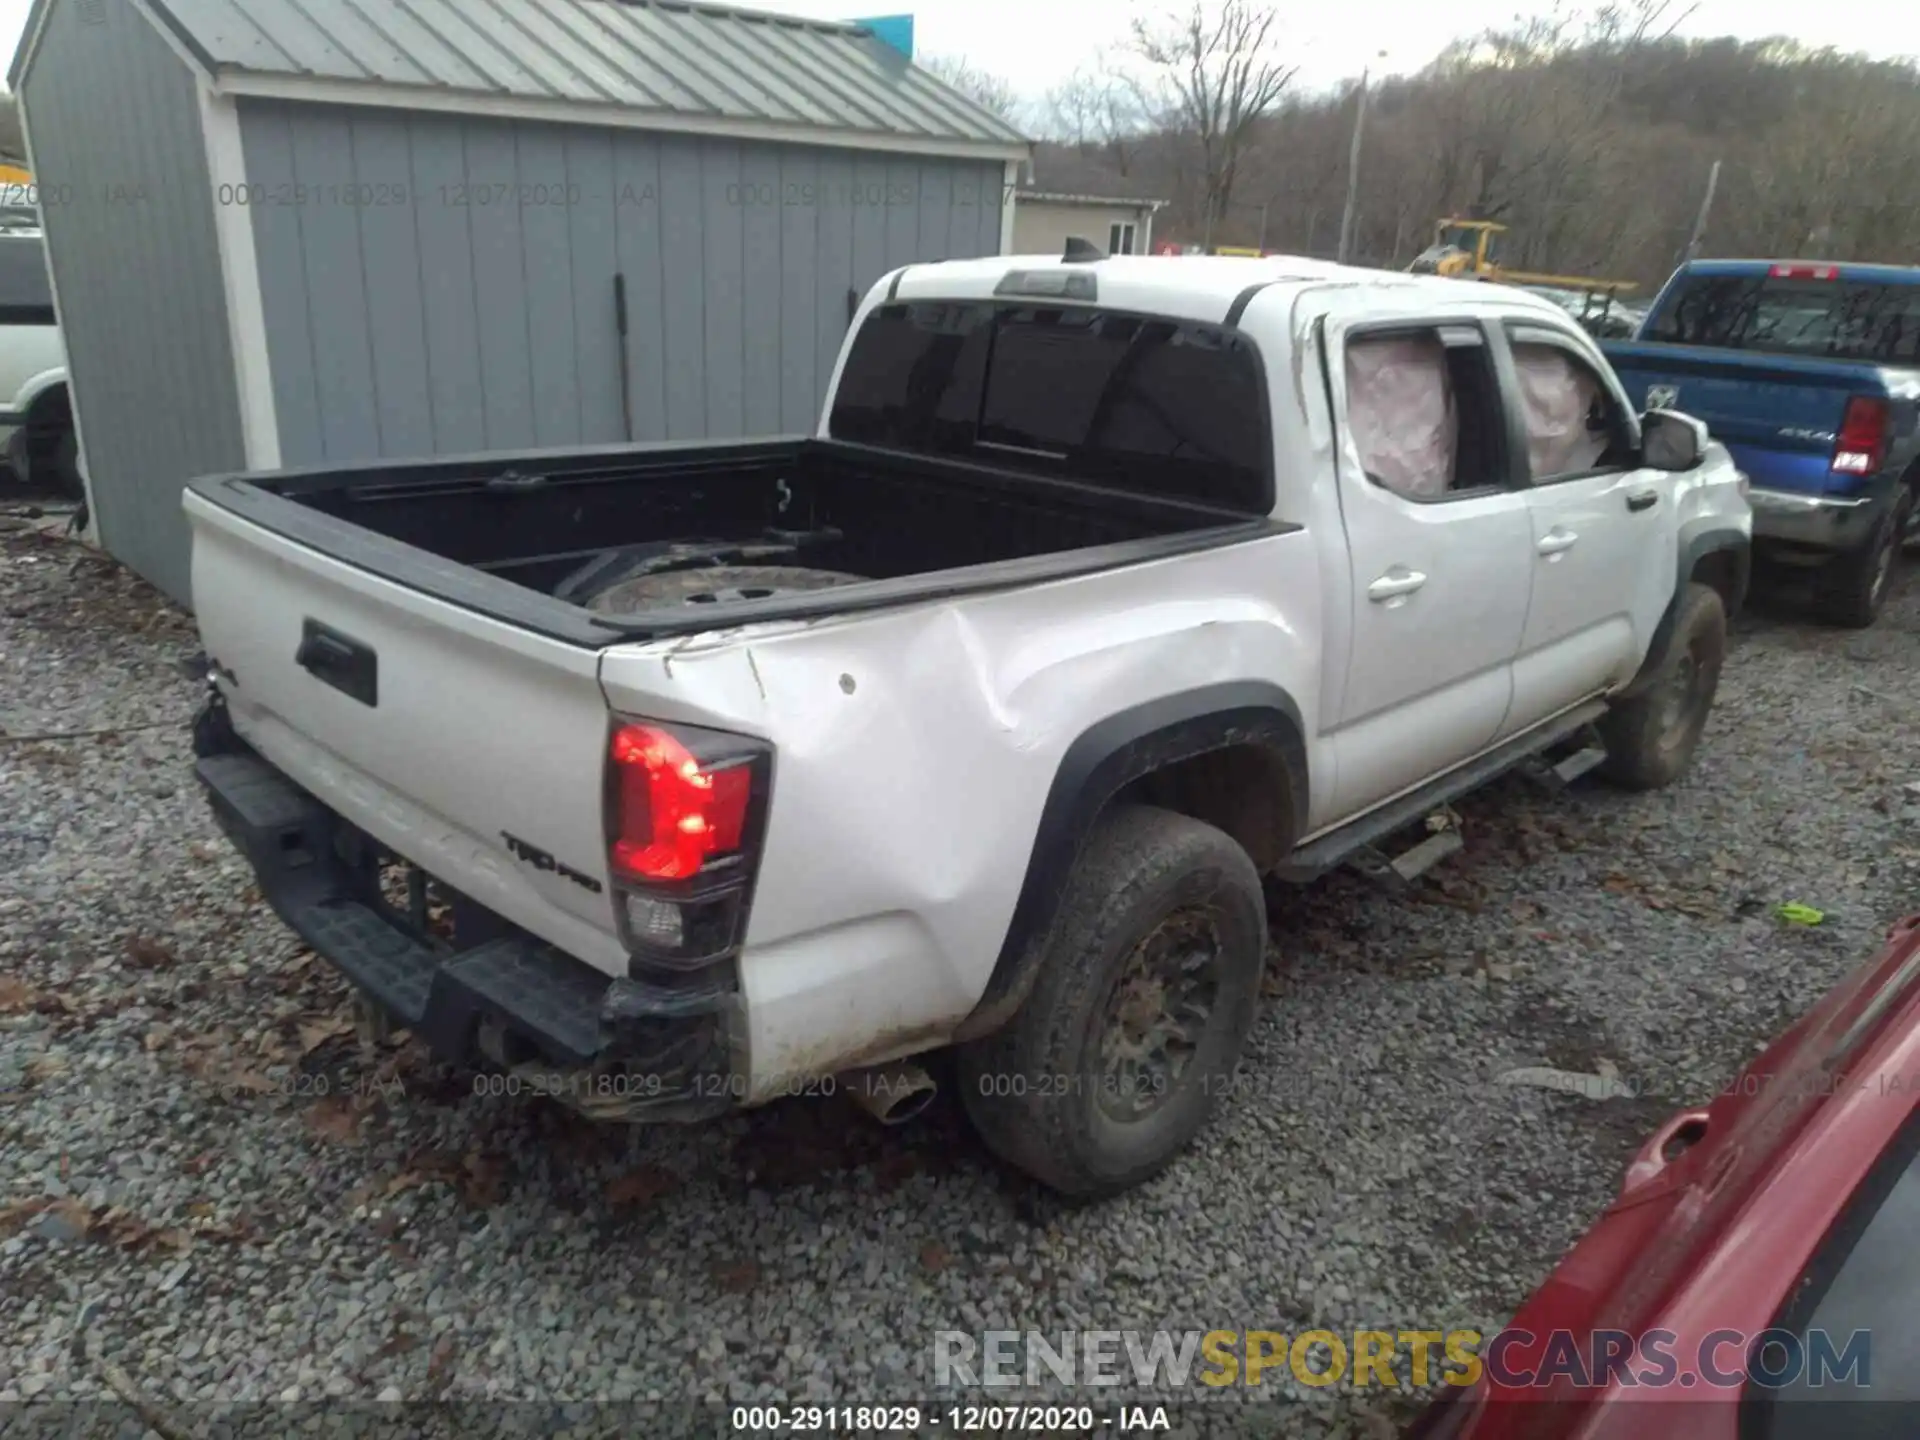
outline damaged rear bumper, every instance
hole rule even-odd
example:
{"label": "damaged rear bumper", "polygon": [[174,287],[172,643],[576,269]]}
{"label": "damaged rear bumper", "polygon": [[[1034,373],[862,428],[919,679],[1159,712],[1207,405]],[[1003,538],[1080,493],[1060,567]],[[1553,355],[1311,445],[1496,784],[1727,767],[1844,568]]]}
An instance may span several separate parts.
{"label": "damaged rear bumper", "polygon": [[743,1099],[745,1083],[732,1067],[744,1026],[736,983],[679,987],[605,974],[539,940],[407,865],[404,902],[388,896],[397,861],[228,731],[211,754],[205,737],[222,729],[203,720],[196,731],[197,775],[220,826],[253,867],[265,898],[286,924],[392,1018],[450,1063],[540,1072],[538,1091],[610,1117],[691,1121],[723,1112]]}

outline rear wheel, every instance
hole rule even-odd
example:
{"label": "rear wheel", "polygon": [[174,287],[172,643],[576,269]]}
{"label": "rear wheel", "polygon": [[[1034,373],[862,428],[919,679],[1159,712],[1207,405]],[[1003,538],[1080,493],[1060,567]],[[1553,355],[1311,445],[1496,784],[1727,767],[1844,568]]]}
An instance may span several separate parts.
{"label": "rear wheel", "polygon": [[1662,787],[1678,779],[1689,767],[1713,703],[1726,648],[1727,622],[1721,595],[1706,585],[1691,582],[1681,598],[1678,615],[1657,675],[1645,690],[1614,707],[1598,724],[1608,755],[1599,773],[1627,789],[1644,790]]}
{"label": "rear wheel", "polygon": [[1862,629],[1874,623],[1890,591],[1908,529],[1916,511],[1913,491],[1904,488],[1867,546],[1831,561],[1817,579],[1816,604],[1821,617],[1838,626]]}
{"label": "rear wheel", "polygon": [[78,440],[65,390],[56,387],[37,399],[21,427],[16,430],[9,441],[7,459],[17,482],[31,493],[79,502],[85,500],[84,483],[80,474]]}
{"label": "rear wheel", "polygon": [[84,500],[84,483],[80,474],[77,435],[69,419],[51,438],[46,451],[45,472],[48,487],[63,498],[79,501]]}
{"label": "rear wheel", "polygon": [[1223,832],[1189,817],[1152,807],[1122,806],[1101,817],[1070,877],[1034,990],[1014,1018],[997,1033],[958,1048],[962,1102],[985,1143],[1004,1159],[1066,1196],[1093,1198],[1125,1191],[1167,1166],[1204,1127],[1231,1077],[1256,1013],[1266,945],[1265,901],[1256,869],[1244,850]]}

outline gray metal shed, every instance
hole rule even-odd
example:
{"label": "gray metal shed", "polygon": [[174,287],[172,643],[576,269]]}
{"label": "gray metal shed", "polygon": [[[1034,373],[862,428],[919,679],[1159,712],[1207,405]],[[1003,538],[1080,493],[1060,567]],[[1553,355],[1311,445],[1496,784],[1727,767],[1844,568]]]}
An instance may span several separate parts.
{"label": "gray metal shed", "polygon": [[[37,182],[93,513],[104,546],[177,599],[189,598],[188,537],[178,498],[187,479],[224,470],[521,447],[809,431],[856,294],[901,263],[1008,251],[1012,186],[1028,143],[1003,121],[929,75],[867,27],[656,0],[37,0],[10,72]],[[616,312],[616,276],[625,299],[625,387]]]}

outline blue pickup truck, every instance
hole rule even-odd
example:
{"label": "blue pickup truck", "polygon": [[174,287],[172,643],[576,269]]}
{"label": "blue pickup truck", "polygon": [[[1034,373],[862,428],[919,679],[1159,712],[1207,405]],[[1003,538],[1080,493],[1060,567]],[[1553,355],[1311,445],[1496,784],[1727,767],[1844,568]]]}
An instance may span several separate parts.
{"label": "blue pickup truck", "polygon": [[1903,545],[1920,538],[1920,268],[1801,261],[1705,260],[1685,264],[1661,289],[1633,340],[1601,343],[1625,387],[1642,409],[1675,408],[1705,421],[1749,479],[1756,559],[1817,570],[1813,580],[1820,613],[1835,624],[1869,626],[1880,611]]}

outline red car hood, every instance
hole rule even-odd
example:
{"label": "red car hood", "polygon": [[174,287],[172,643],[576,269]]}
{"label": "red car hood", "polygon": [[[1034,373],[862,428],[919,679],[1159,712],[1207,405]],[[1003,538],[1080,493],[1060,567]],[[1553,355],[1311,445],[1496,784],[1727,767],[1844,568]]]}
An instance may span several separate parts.
{"label": "red car hood", "polygon": [[[1503,1373],[1533,1367],[1550,1333],[1619,1330],[1638,1335],[1712,1254],[1736,1216],[1763,1190],[1783,1155],[1821,1113],[1847,1097],[1850,1069],[1859,1065],[1880,1037],[1900,1028],[1920,1032],[1920,914],[1898,923],[1882,952],[1847,977],[1740,1073],[1710,1105],[1677,1113],[1656,1130],[1628,1167],[1617,1198],[1516,1315],[1502,1349]],[[1565,1380],[1513,1390],[1491,1375],[1471,1391],[1446,1397],[1414,1427],[1416,1435],[1505,1440],[1572,1433],[1582,1406],[1605,1391]],[[1801,1257],[1753,1257],[1753,1264],[1784,1266],[1783,1286],[1799,1273]]]}

